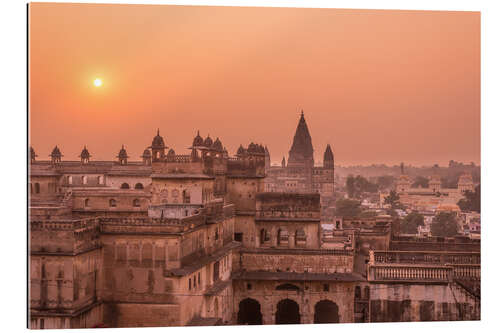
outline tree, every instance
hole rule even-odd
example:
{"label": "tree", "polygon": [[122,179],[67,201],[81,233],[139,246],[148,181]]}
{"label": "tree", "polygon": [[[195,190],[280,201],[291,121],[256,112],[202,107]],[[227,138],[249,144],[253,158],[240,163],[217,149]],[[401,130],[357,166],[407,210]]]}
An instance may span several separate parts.
{"label": "tree", "polygon": [[351,175],[349,175],[346,181],[346,187],[347,193],[349,198],[352,198],[356,196],[356,189],[355,178]]}
{"label": "tree", "polygon": [[377,184],[380,190],[381,189],[385,189],[390,187],[393,185],[394,181],[395,180],[393,176],[387,175],[383,175],[385,176],[379,176],[377,179]]}
{"label": "tree", "polygon": [[405,234],[416,234],[418,231],[418,226],[423,226],[424,224],[424,216],[415,211],[412,212],[406,216],[404,218],[401,222],[400,229],[401,227],[401,232]]}
{"label": "tree", "polygon": [[336,203],[336,214],[337,216],[346,217],[354,217],[358,216],[361,212],[362,211],[360,206],[361,206],[360,202],[358,200],[344,199],[339,199]]}
{"label": "tree", "polygon": [[426,178],[421,176],[418,176],[415,180],[411,186],[413,188],[419,188],[417,187],[428,188],[429,186],[429,179]]}
{"label": "tree", "polygon": [[395,190],[391,190],[389,194],[389,195],[384,198],[384,204],[388,204],[391,205],[391,209],[397,209],[402,207],[402,206],[399,200],[401,199]]}
{"label": "tree", "polygon": [[365,178],[359,175],[355,177],[353,175],[349,175],[346,181],[346,187],[349,198],[361,198],[362,194],[366,192],[373,193],[378,191],[378,185],[370,182]]}
{"label": "tree", "polygon": [[452,237],[458,234],[458,224],[454,213],[450,212],[440,212],[434,217],[434,221],[431,225],[431,233],[433,236],[448,237]]}
{"label": "tree", "polygon": [[459,204],[458,205],[462,211],[475,211],[480,213],[481,206],[480,203],[480,198],[481,194],[480,189],[480,185],[476,186],[476,187],[474,191],[468,191],[464,192],[465,198],[459,200],[457,204]]}

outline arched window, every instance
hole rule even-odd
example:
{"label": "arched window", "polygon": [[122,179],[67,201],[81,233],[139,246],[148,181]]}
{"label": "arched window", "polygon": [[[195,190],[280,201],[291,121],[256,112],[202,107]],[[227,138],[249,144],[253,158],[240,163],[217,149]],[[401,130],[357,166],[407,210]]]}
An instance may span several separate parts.
{"label": "arched window", "polygon": [[355,299],[360,299],[361,297],[361,290],[360,286],[356,286],[355,289]]}
{"label": "arched window", "polygon": [[364,297],[365,299],[369,299],[370,297],[370,288],[369,286],[365,286],[364,291]]}
{"label": "arched window", "polygon": [[116,207],[116,200],[114,199],[110,199],[109,202],[109,206],[112,207]]}
{"label": "arched window", "polygon": [[128,183],[122,183],[120,188],[123,189],[129,189],[130,187]]}
{"label": "arched window", "polygon": [[260,234],[260,243],[261,245],[267,243],[269,243],[270,239],[270,235],[268,230],[264,229],[261,229]]}
{"label": "arched window", "polygon": [[295,245],[299,247],[307,245],[306,244],[306,235],[303,229],[298,229],[295,233]]}
{"label": "arched window", "polygon": [[140,203],[139,199],[134,199],[133,202],[133,206],[136,207],[140,207]]}
{"label": "arched window", "polygon": [[35,183],[35,192],[36,194],[40,193],[40,185],[39,183]]}
{"label": "arched window", "polygon": [[140,189],[140,190],[144,189],[144,187],[142,183],[138,183],[135,185],[135,189]]}
{"label": "arched window", "polygon": [[183,203],[190,203],[190,194],[189,190],[183,190]]}
{"label": "arched window", "polygon": [[98,176],[97,178],[98,182],[98,184],[101,184],[99,185],[103,184],[103,177],[102,176]]}
{"label": "arched window", "polygon": [[288,244],[288,240],[289,236],[288,231],[283,229],[284,230],[280,229],[278,230],[278,234],[277,245],[280,246],[284,246]]}
{"label": "arched window", "polygon": [[81,178],[82,184],[87,184],[87,176],[82,176]]}
{"label": "arched window", "polygon": [[67,179],[68,184],[72,184],[73,182],[73,177],[72,176],[68,176]]}
{"label": "arched window", "polygon": [[89,205],[90,201],[87,197],[84,202],[84,207],[89,207]]}

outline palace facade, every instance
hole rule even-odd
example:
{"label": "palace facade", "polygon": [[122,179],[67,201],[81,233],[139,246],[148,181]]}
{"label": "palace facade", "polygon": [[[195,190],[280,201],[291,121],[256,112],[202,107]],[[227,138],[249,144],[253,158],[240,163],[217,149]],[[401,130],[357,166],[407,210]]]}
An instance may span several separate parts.
{"label": "palace facade", "polygon": [[[315,168],[312,161],[312,147],[305,120],[302,114],[284,174],[297,170],[297,184],[301,183],[303,191],[278,191],[279,185],[266,192],[266,172],[272,174],[265,146],[253,143],[241,148],[231,157],[220,140],[196,135],[186,155],[177,154],[158,131],[138,162],[130,161],[125,146],[120,148],[115,161],[94,161],[87,147],[82,150],[79,161],[65,161],[59,147],[54,147],[49,160],[38,160],[34,150],[30,148],[29,191],[29,318],[30,328],[128,327],[245,324],[322,323],[386,321],[458,320],[480,319],[480,240],[434,239],[426,242],[391,237],[391,219],[359,221],[336,220],[335,228],[327,234],[321,227],[323,205],[333,193],[333,155],[327,146],[324,167]],[[322,171],[321,180],[316,180],[314,171]],[[319,192],[314,184],[321,184]]]}

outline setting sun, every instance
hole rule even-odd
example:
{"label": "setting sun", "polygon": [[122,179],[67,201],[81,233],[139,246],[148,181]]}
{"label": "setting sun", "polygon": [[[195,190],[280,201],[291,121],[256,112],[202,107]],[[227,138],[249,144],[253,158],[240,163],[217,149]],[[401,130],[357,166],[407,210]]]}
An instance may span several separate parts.
{"label": "setting sun", "polygon": [[102,84],[102,80],[98,78],[96,78],[93,83],[95,85],[93,86],[100,87]]}

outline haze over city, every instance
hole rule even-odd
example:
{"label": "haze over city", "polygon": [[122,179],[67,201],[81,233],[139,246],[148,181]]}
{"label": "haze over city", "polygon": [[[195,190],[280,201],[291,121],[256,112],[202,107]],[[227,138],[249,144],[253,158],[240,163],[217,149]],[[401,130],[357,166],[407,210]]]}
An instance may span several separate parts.
{"label": "haze over city", "polygon": [[273,163],[279,163],[288,152],[301,110],[305,113],[315,150],[315,160],[320,161],[327,143],[331,144],[337,163],[342,165],[403,162],[416,165],[447,164],[449,160],[480,163],[480,14],[476,12],[439,12],[360,10],[165,6],[68,4],[47,4],[35,3],[30,5],[30,142],[41,159],[46,159],[55,145],[59,146],[66,160],[76,160],[85,143],[94,159],[114,159],[123,143],[133,160],[139,160],[144,148],[150,145],[158,127],[167,145],[182,154],[199,129],[202,136],[218,137],[232,155],[241,143],[247,145],[251,140],[268,146]]}

